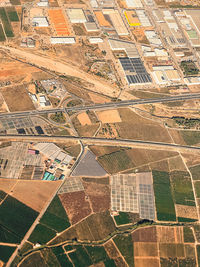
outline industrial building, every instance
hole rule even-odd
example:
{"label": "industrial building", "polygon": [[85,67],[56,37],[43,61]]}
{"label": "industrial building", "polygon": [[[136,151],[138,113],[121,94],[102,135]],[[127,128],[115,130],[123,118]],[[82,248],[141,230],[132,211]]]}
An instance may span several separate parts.
{"label": "industrial building", "polygon": [[50,43],[53,44],[75,44],[76,42],[75,38],[73,37],[51,37],[50,39]]}
{"label": "industrial building", "polygon": [[127,10],[123,12],[125,13],[124,14],[127,21],[130,27],[131,26],[140,26],[141,24],[137,16],[135,11],[131,10]]}
{"label": "industrial building", "polygon": [[85,29],[86,27],[87,32],[94,32],[99,31],[99,29],[96,24],[95,22],[86,22],[85,24],[84,22]]}
{"label": "industrial building", "polygon": [[166,66],[157,66],[153,67],[153,76],[157,84],[162,85],[174,83],[179,83],[181,79],[179,75],[177,70],[175,70],[173,66],[169,66],[170,65]]}
{"label": "industrial building", "polygon": [[108,15],[112,23],[114,28],[119,36],[124,36],[129,35],[129,33],[118,11],[119,10],[111,9],[103,9],[103,15]]}
{"label": "industrial building", "polygon": [[148,40],[150,43],[151,44],[155,46],[162,46],[162,43],[159,37],[155,31],[153,30],[147,30],[149,31],[145,31],[145,35]]}
{"label": "industrial building", "polygon": [[152,82],[150,75],[147,72],[142,61],[141,60],[136,47],[134,43],[110,38],[109,41],[110,46],[113,51],[118,51],[123,50],[127,53],[127,57],[119,58],[119,61],[124,72],[128,83],[130,85],[150,83]]}
{"label": "industrial building", "polygon": [[148,27],[152,26],[152,25],[148,17],[145,12],[145,10],[136,10],[136,13],[142,26],[144,27]]}
{"label": "industrial building", "polygon": [[99,37],[91,37],[90,36],[89,41],[91,44],[96,44],[104,42],[103,41],[103,39]]}
{"label": "industrial building", "polygon": [[49,25],[48,21],[46,17],[34,17],[32,20],[32,26],[35,27],[48,27]]}
{"label": "industrial building", "polygon": [[142,4],[141,0],[125,0],[126,2],[127,9],[128,8],[143,8],[143,4]]}
{"label": "industrial building", "polygon": [[67,14],[69,18],[71,23],[83,23],[87,22],[87,20],[84,13],[82,9],[78,8],[73,8],[71,9],[67,9]]}

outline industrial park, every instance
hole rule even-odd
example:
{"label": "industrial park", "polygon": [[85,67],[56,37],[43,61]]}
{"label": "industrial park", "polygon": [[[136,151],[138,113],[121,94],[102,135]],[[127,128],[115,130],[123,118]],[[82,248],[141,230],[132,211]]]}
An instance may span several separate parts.
{"label": "industrial park", "polygon": [[0,5],[0,267],[145,267],[200,267],[200,43],[200,0],[1,0]]}

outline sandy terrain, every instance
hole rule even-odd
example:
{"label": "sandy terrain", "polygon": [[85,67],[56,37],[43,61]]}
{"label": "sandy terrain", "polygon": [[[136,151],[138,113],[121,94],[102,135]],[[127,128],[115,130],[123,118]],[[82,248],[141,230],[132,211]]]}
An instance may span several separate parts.
{"label": "sandy terrain", "polygon": [[84,113],[79,114],[77,117],[82,126],[87,125],[91,125],[91,121],[89,117],[86,112],[82,112]]}
{"label": "sandy terrain", "polygon": [[176,211],[177,217],[181,217],[194,219],[198,219],[198,216],[196,207],[192,206],[190,206],[180,205],[176,204]]}
{"label": "sandy terrain", "polygon": [[120,116],[118,112],[118,110],[106,110],[108,111],[104,111],[96,112],[99,120],[103,123],[112,123],[121,122],[121,120]]}
{"label": "sandy terrain", "polygon": [[113,86],[101,79],[93,75],[86,73],[73,65],[73,69],[70,64],[58,62],[58,60],[50,59],[49,57],[45,57],[40,55],[36,55],[22,50],[1,45],[0,48],[2,48],[6,50],[13,55],[17,57],[16,58],[25,60],[29,63],[33,64],[39,67],[41,67],[64,74],[64,75],[68,75],[73,76],[86,81],[92,85],[89,89],[99,93],[113,97],[116,97],[119,93],[119,89]]}
{"label": "sandy terrain", "polygon": [[29,181],[17,180],[17,182],[12,191],[14,192],[10,196],[14,197],[28,206],[37,211],[40,212],[49,199],[50,199],[57,189],[61,183],[61,181],[54,181],[56,182],[48,181]]}
{"label": "sandy terrain", "polygon": [[8,107],[11,112],[18,111],[34,110],[35,108],[30,97],[29,96],[27,91],[23,85],[21,86],[5,87],[0,90]]}
{"label": "sandy terrain", "polygon": [[0,182],[0,190],[1,190],[7,193],[11,193],[10,192],[13,187],[17,182],[17,180],[15,179],[2,179],[1,177]]}
{"label": "sandy terrain", "polygon": [[110,100],[108,98],[104,97],[101,96],[96,94],[90,93],[89,92],[90,100],[91,98],[92,102],[97,103],[101,103],[101,104],[110,102]]}

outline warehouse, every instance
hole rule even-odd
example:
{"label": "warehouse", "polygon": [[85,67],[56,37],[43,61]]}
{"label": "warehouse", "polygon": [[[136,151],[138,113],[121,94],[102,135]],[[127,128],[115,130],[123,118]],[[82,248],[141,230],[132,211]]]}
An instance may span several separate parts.
{"label": "warehouse", "polygon": [[99,31],[99,29],[96,24],[95,22],[86,22],[85,24],[84,22],[85,29],[86,27],[87,32],[92,32]]}
{"label": "warehouse", "polygon": [[144,10],[136,10],[136,13],[142,26],[144,27],[148,27],[152,26],[152,25],[149,20],[149,19]]}
{"label": "warehouse", "polygon": [[32,25],[35,27],[48,27],[49,25],[48,21],[46,17],[34,17],[32,20]]}
{"label": "warehouse", "polygon": [[139,0],[125,0],[126,2],[126,6],[129,8],[143,8],[143,5],[141,1]]}
{"label": "warehouse", "polygon": [[141,24],[135,12],[136,11],[131,10],[128,10],[124,11],[124,14],[129,25],[130,26],[140,26]]}
{"label": "warehouse", "polygon": [[91,44],[96,44],[104,42],[103,41],[103,39],[98,37],[91,37],[90,36],[89,41]]}
{"label": "warehouse", "polygon": [[119,10],[109,9],[103,9],[103,13],[104,15],[108,15],[111,20],[114,27],[118,35],[121,36],[129,35],[129,33],[118,11]]}
{"label": "warehouse", "polygon": [[82,9],[76,8],[72,9],[67,9],[67,14],[72,24],[73,23],[83,23],[87,22],[85,15]]}
{"label": "warehouse", "polygon": [[50,41],[52,45],[53,44],[75,44],[76,42],[74,37],[51,37]]}

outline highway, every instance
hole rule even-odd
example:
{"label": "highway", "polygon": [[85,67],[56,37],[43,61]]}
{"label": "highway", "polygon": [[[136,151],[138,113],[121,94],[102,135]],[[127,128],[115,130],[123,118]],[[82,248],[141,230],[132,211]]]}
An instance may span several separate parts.
{"label": "highway", "polygon": [[0,118],[11,117],[11,118],[28,116],[35,115],[39,115],[58,112],[82,111],[88,110],[107,109],[121,107],[131,106],[145,104],[161,103],[168,102],[172,102],[188,100],[193,99],[200,99],[200,93],[196,93],[198,94],[190,94],[180,95],[168,97],[168,96],[160,98],[142,99],[130,100],[126,101],[112,102],[102,104],[98,104],[85,106],[78,106],[63,108],[58,108],[42,110],[24,111],[18,112],[0,113]]}
{"label": "highway", "polygon": [[0,140],[4,141],[5,140],[15,141],[32,142],[64,142],[73,140],[74,141],[81,141],[83,144],[88,145],[98,145],[105,146],[103,145],[111,146],[132,147],[137,148],[150,149],[159,150],[174,151],[178,151],[184,153],[200,153],[200,147],[197,147],[191,146],[166,143],[150,141],[137,140],[123,139],[112,139],[100,138],[88,137],[66,136],[57,136],[37,135],[39,136],[33,135],[0,135]]}

